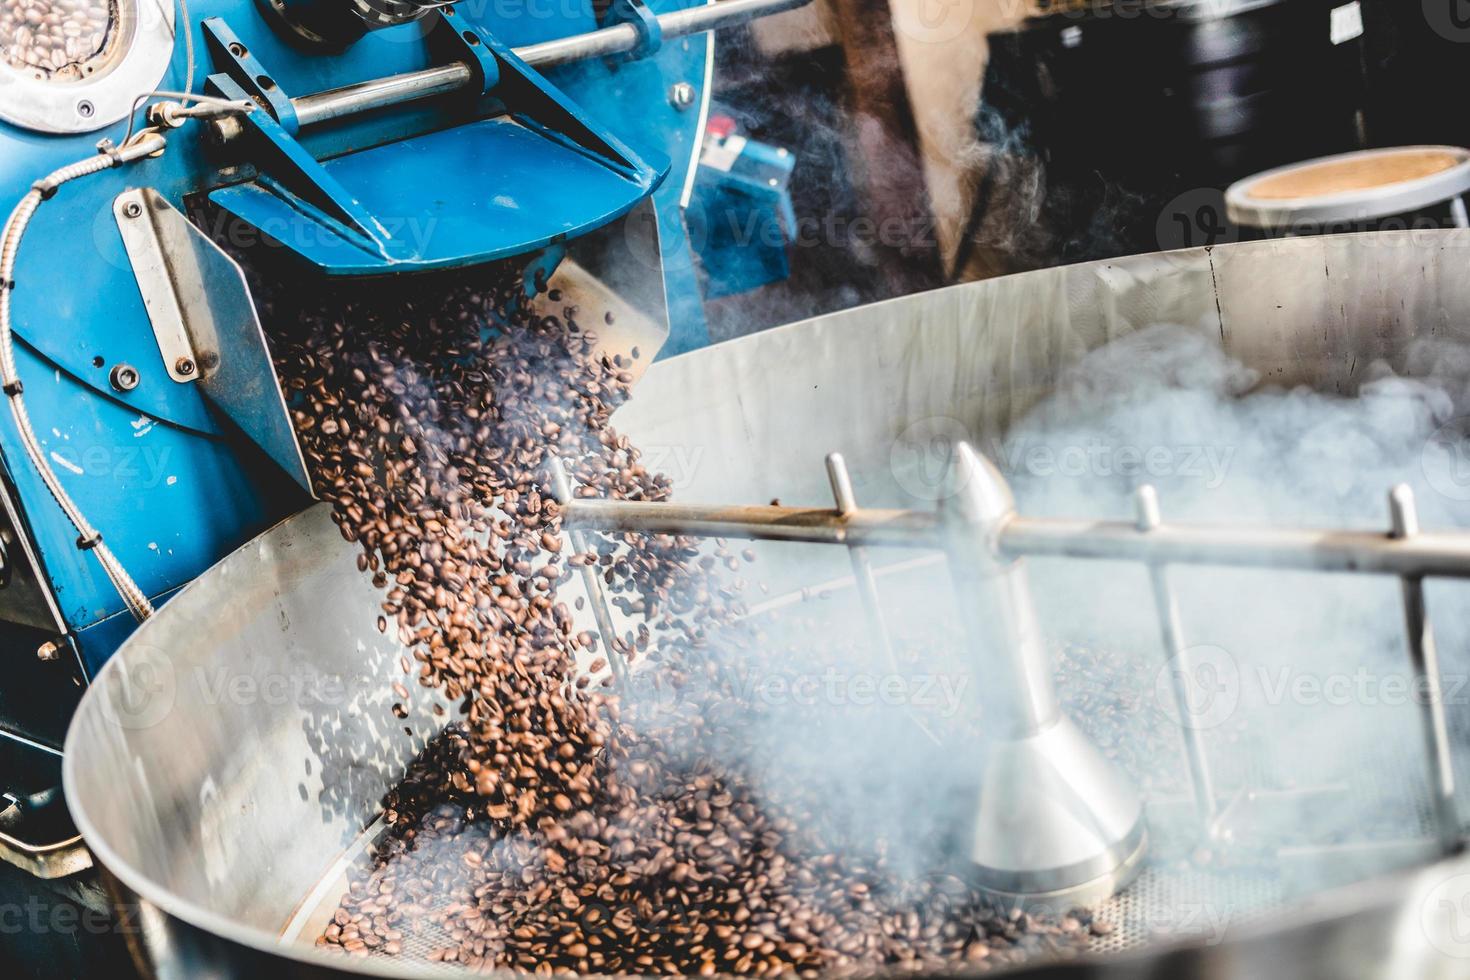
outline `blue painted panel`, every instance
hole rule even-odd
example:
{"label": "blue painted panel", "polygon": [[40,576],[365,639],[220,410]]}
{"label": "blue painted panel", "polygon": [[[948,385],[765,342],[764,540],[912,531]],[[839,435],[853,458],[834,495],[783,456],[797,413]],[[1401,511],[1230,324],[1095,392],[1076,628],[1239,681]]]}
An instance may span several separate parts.
{"label": "blue painted panel", "polygon": [[[303,502],[275,467],[235,440],[200,435],[138,413],[110,399],[92,397],[84,387],[22,345],[17,347],[17,368],[26,382],[26,402],[40,443],[62,483],[145,592],[155,596],[181,584]],[[0,441],[42,561],[50,577],[64,618],[74,626],[86,625],[122,610],[124,606],[92,555],[76,549],[76,533],[22,454],[9,410],[0,410]]]}

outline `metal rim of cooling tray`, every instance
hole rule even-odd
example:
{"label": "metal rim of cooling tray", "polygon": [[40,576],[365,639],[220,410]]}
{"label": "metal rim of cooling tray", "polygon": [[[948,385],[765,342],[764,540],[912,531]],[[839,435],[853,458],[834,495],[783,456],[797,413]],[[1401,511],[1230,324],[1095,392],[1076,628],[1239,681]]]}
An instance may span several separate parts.
{"label": "metal rim of cooling tray", "polygon": [[144,3],[139,0],[118,0],[113,29],[120,33],[115,50],[107,54],[93,74],[78,80],[43,78],[0,62],[0,119],[38,133],[77,134],[98,130],[126,118],[138,94],[151,91],[158,87],[172,59],[175,40],[173,2]]}

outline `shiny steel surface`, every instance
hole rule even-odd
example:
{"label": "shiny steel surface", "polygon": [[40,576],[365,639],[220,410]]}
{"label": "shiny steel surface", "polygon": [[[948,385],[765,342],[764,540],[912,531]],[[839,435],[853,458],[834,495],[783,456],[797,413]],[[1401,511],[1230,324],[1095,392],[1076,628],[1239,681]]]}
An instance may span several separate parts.
{"label": "shiny steel surface", "polygon": [[1128,884],[1136,874],[1147,846],[1143,807],[1138,791],[1060,709],[1052,679],[1052,662],[1036,612],[1024,559],[1000,553],[998,534],[1017,512],[1011,490],[996,466],[962,442],[956,447],[950,481],[956,492],[943,503],[951,537],[945,551],[976,675],[984,679],[980,710],[991,740],[975,749],[984,759],[977,768],[980,781],[965,852],[969,874],[983,887],[1016,902],[1057,907],[1098,904]]}
{"label": "shiny steel surface", "polygon": [[[907,509],[936,502],[890,456],[895,437],[927,419],[959,419],[976,438],[999,435],[1049,391],[1058,373],[1094,347],[1156,322],[1206,323],[1229,352],[1281,382],[1350,394],[1360,379],[1352,365],[1378,356],[1405,372],[1407,345],[1422,330],[1470,340],[1469,233],[1270,241],[1069,267],[946,289],[812,320],[652,365],[617,421],[654,467],[674,474],[678,499],[693,505],[783,499],[796,504],[832,499],[822,455],[841,450],[862,504]],[[65,782],[70,805],[97,858],[146,910],[140,953],[157,976],[333,975],[337,971],[415,974],[413,964],[326,957],[276,940],[302,900],[376,816],[378,799],[422,741],[405,735],[387,711],[397,644],[375,632],[375,592],[353,564],[354,553],[318,507],[290,519],[232,556],[174,599],[101,671],[76,716],[67,743]],[[1281,909],[1259,895],[1265,922],[1234,928],[1220,944],[1184,941],[1163,947],[1141,932],[1111,947],[1121,954],[1064,966],[1076,975],[1254,977],[1459,976],[1465,962],[1450,955],[1455,919],[1431,914],[1470,862],[1456,858],[1320,895],[1307,908]],[[772,543],[761,554],[760,572],[775,594],[852,574],[845,550]],[[1118,902],[1170,894],[1166,870],[1148,867]],[[430,731],[432,718],[415,716],[417,731]],[[1108,789],[1086,787],[1093,801]],[[1122,851],[1137,839],[1125,830]]]}

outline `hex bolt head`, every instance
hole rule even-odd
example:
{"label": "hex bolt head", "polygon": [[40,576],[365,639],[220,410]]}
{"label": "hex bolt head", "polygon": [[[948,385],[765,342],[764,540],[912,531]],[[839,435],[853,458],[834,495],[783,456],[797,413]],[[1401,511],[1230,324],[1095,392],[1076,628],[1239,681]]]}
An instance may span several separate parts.
{"label": "hex bolt head", "polygon": [[692,106],[697,94],[694,86],[687,82],[681,81],[671,86],[669,93],[669,101],[676,109],[685,110]]}
{"label": "hex bolt head", "polygon": [[183,376],[190,376],[195,373],[196,367],[194,360],[188,357],[179,357],[175,363],[175,369],[177,373]]}
{"label": "hex bolt head", "polygon": [[134,389],[139,385],[140,377],[136,369],[127,363],[119,363],[112,368],[109,374],[109,380],[113,388],[120,392],[126,392]]}
{"label": "hex bolt head", "polygon": [[38,659],[44,662],[52,662],[60,659],[61,647],[61,641],[57,640],[53,640],[45,642],[38,648],[37,653]]}

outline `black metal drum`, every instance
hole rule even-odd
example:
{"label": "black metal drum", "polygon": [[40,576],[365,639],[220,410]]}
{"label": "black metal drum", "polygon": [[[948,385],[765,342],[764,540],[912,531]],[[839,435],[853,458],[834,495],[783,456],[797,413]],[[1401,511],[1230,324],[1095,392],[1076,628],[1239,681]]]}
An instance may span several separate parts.
{"label": "black metal drum", "polygon": [[1025,267],[1212,243],[1229,235],[1223,220],[1222,192],[1231,181],[1266,168],[1368,145],[1365,30],[1358,4],[1339,0],[1203,0],[1117,3],[1060,4],[1016,30],[994,34],[978,120],[979,137],[996,149],[977,209],[1007,211],[1004,224],[1033,226],[1024,237],[986,231],[990,220],[972,222],[980,243],[1016,253],[1014,264]]}

